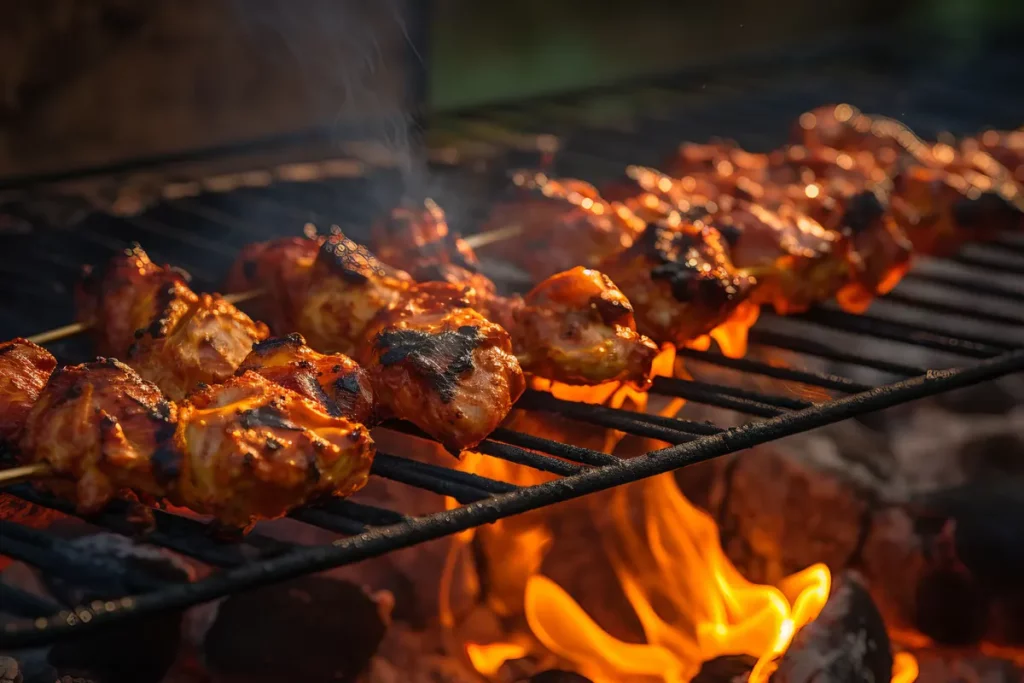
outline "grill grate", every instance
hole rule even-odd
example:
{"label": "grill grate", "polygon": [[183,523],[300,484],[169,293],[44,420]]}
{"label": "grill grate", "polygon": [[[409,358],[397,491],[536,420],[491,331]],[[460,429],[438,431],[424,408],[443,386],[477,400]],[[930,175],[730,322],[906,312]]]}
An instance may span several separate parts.
{"label": "grill grate", "polygon": [[[477,450],[482,454],[557,475],[550,483],[523,487],[382,451],[373,466],[373,475],[450,497],[461,503],[455,510],[415,517],[352,499],[314,504],[292,513],[293,519],[343,535],[330,545],[301,546],[254,532],[234,544],[215,541],[205,523],[164,511],[154,511],[155,529],[142,539],[192,558],[217,570],[194,584],[167,584],[125,568],[130,595],[79,606],[59,604],[0,582],[0,605],[11,617],[2,630],[2,649],[39,645],[117,621],[206,601],[236,591],[376,556],[513,515],[599,491],[890,406],[1024,370],[1022,241],[1015,235],[945,261],[923,261],[897,290],[865,316],[852,316],[829,306],[790,319],[765,314],[750,336],[754,349],[748,358],[731,359],[711,351],[679,350],[691,369],[718,367],[738,381],[658,378],[652,393],[725,409],[749,421],[733,429],[688,419],[588,405],[529,391],[516,407],[667,442],[671,446],[629,459],[500,427]],[[966,96],[963,82],[917,78],[905,89],[894,74],[847,73],[834,81],[800,71],[800,79],[784,73],[760,80],[752,73],[720,77],[712,87],[690,77],[597,95],[585,100],[524,104],[451,117],[436,123],[460,144],[483,141],[498,153],[497,167],[517,158],[506,145],[512,133],[528,140],[540,133],[560,135],[559,171],[597,180],[629,163],[653,162],[679,140],[738,131],[742,143],[755,148],[777,144],[786,124],[802,110],[841,95],[866,109],[901,115],[925,129],[968,130],[991,122],[978,117],[1023,111],[1020,92]],[[31,200],[6,208],[7,223],[35,225],[31,232],[0,234],[0,297],[15,303],[0,310],[0,335],[5,338],[67,323],[72,316],[70,292],[81,264],[101,261],[131,240],[141,241],[156,260],[179,264],[193,273],[197,290],[213,290],[243,243],[296,231],[302,222],[338,223],[356,238],[375,215],[397,200],[396,171],[364,163],[362,175],[289,182],[163,199],[143,213],[128,217],[94,212],[68,230],[39,220]],[[89,560],[53,534],[0,521],[0,553],[83,584],[98,578]],[[491,179],[462,163],[438,168],[437,196],[468,229],[484,202]],[[98,527],[128,536],[136,531],[124,502],[87,519]],[[6,493],[71,514],[67,503],[21,484]],[[85,360],[91,352],[82,340],[64,340],[52,349],[65,362]],[[773,389],[753,388],[741,381],[752,374],[775,383]],[[817,390],[817,403],[793,392],[791,382]],[[398,423],[388,427],[417,436],[415,429]],[[898,101],[900,111],[875,105]],[[941,112],[955,112],[951,120],[936,120]],[[971,82],[971,93],[986,84]]]}

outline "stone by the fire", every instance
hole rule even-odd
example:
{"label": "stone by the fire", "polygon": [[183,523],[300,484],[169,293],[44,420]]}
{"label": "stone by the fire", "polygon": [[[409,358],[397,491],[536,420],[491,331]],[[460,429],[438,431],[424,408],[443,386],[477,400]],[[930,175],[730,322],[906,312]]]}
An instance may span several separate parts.
{"label": "stone by the fire", "polygon": [[757,662],[755,658],[745,655],[728,655],[709,660],[703,663],[700,670],[690,683],[745,683],[748,679],[750,673]]}
{"label": "stone by the fire", "polygon": [[388,626],[384,612],[362,588],[350,582],[310,576],[230,596],[220,606],[215,620],[206,635],[203,645],[205,663],[216,683],[279,683],[283,681],[301,681],[305,683],[350,683],[356,680],[376,652]]}
{"label": "stone by the fire", "polygon": [[[182,611],[155,615],[113,626],[91,635],[57,643],[48,653],[48,661],[61,675],[108,683],[156,683],[162,680],[177,656],[181,639]],[[101,533],[80,537],[62,544],[64,556],[81,574],[78,581],[74,576],[47,576],[46,585],[50,592],[66,604],[85,604],[94,600],[108,600],[137,592],[143,588],[191,581],[192,569],[174,554],[154,547],[138,544],[127,538],[114,534]]]}
{"label": "stone by the fire", "polygon": [[893,658],[884,622],[859,576],[851,572],[843,575],[817,619],[801,629],[780,661],[778,669],[772,677],[772,683],[861,683],[865,681],[887,681],[891,677]]}
{"label": "stone by the fire", "polygon": [[548,670],[531,676],[525,683],[592,683],[590,679],[573,672],[561,670]]}

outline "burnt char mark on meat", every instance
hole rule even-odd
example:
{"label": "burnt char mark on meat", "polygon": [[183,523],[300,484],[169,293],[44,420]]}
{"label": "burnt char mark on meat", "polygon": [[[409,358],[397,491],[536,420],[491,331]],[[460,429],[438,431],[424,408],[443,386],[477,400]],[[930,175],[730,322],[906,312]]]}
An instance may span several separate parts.
{"label": "burnt char mark on meat", "polygon": [[957,200],[953,206],[953,216],[957,227],[967,230],[975,230],[987,228],[1011,227],[1014,221],[1019,214],[1015,207],[998,194],[993,192],[986,192],[975,198],[963,197]]}
{"label": "burnt char mark on meat", "polygon": [[722,279],[714,266],[709,273],[701,270],[703,264],[713,260],[713,256],[702,258],[694,252],[706,247],[697,236],[656,224],[647,226],[634,247],[639,246],[645,255],[657,264],[650,271],[652,280],[665,280],[669,283],[673,297],[683,303],[698,302],[703,305],[718,306],[730,300],[735,293],[729,282]]}
{"label": "burnt char mark on meat", "polygon": [[294,332],[285,336],[273,337],[267,339],[256,343],[252,346],[252,352],[259,353],[289,347],[300,347],[305,346],[306,342],[303,336]]}
{"label": "burnt char mark on meat", "polygon": [[302,428],[289,420],[287,418],[283,412],[271,405],[267,405],[254,409],[243,411],[240,416],[240,424],[247,429],[254,429],[262,427],[295,431],[301,431]]}
{"label": "burnt char mark on meat", "polygon": [[329,265],[330,269],[344,279],[355,284],[362,284],[375,277],[384,277],[391,274],[391,270],[376,258],[374,254],[364,247],[341,235],[334,235],[327,239],[320,247],[320,258]]}
{"label": "burnt char mark on meat", "polygon": [[175,284],[170,284],[160,291],[154,303],[154,308],[158,313],[145,332],[155,339],[165,336],[171,331],[167,328],[170,322],[170,308],[176,294],[177,290]]}
{"label": "burnt char mark on meat", "polygon": [[628,301],[624,300],[608,298],[599,295],[591,298],[590,303],[599,315],[602,321],[607,325],[623,324],[624,319],[628,317],[634,311]]}
{"label": "burnt char mark on meat", "polygon": [[473,352],[481,341],[477,327],[463,326],[454,331],[448,330],[433,334],[411,329],[390,330],[379,333],[375,340],[376,349],[384,351],[379,362],[385,367],[406,362],[415,372],[428,381],[437,392],[443,402],[447,403],[453,400],[460,375],[473,368]]}
{"label": "burnt char mark on meat", "polygon": [[683,302],[689,302],[695,294],[692,282],[699,276],[695,266],[689,264],[687,257],[688,250],[697,245],[697,241],[693,236],[656,224],[649,224],[634,244],[634,248],[657,264],[651,270],[651,277],[655,280],[663,279],[669,282],[674,298]]}
{"label": "burnt char mark on meat", "polygon": [[343,415],[342,409],[325,391],[313,375],[308,372],[299,372],[295,378],[296,383],[302,388],[304,394],[313,398],[333,417],[338,417]]}
{"label": "burnt char mark on meat", "polygon": [[162,485],[166,486],[171,484],[178,480],[181,473],[183,461],[183,457],[181,453],[169,445],[165,444],[158,448],[151,456],[151,461],[153,473],[158,482]]}
{"label": "burnt char mark on meat", "polygon": [[11,351],[15,349],[17,345],[12,342],[6,342],[0,345],[0,356],[4,355]]}
{"label": "burnt char mark on meat", "polygon": [[853,234],[862,233],[882,218],[885,213],[885,207],[877,194],[870,190],[864,190],[852,196],[847,203],[843,219],[843,227]]}
{"label": "burnt char mark on meat", "polygon": [[354,372],[342,377],[336,380],[334,384],[335,388],[341,391],[352,394],[359,392],[360,388],[358,373]]}

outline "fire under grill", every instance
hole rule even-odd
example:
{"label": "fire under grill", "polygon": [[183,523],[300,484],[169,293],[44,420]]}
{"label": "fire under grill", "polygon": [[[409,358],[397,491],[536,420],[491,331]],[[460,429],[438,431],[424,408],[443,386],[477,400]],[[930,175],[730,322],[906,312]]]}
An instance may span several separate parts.
{"label": "fire under grill", "polygon": [[[1019,235],[968,248],[950,260],[921,260],[898,288],[864,315],[851,315],[829,306],[785,319],[766,313],[751,332],[752,354],[735,360],[712,351],[679,350],[688,368],[717,367],[734,381],[658,378],[650,393],[723,409],[743,416],[736,427],[563,400],[546,393],[527,392],[516,406],[522,410],[555,414],[588,425],[666,442],[670,446],[628,459],[502,427],[476,449],[483,454],[558,476],[548,483],[524,487],[386,452],[378,453],[372,475],[457,500],[455,509],[416,517],[360,501],[360,496],[308,506],[291,514],[295,520],[339,534],[332,544],[311,546],[291,544],[254,531],[238,542],[217,541],[204,522],[155,509],[155,527],[137,541],[164,547],[210,566],[210,575],[191,583],[164,581],[114,556],[90,555],[61,537],[9,521],[0,521],[0,553],[65,582],[108,588],[115,573],[125,593],[79,605],[61,604],[0,582],[4,649],[30,647],[157,612],[181,608],[295,576],[352,563],[874,411],[1024,370],[1024,239]],[[94,185],[93,199],[104,196],[113,208],[62,224],[48,206],[68,206],[38,187],[20,190],[0,211],[4,232],[0,237],[0,328],[3,339],[59,326],[72,320],[71,288],[83,264],[100,262],[136,240],[158,260],[190,270],[196,291],[214,291],[243,244],[296,232],[305,223],[339,224],[356,239],[376,214],[398,198],[393,155],[379,149],[371,154],[260,165],[253,162],[245,173],[183,176],[166,160],[117,175],[64,179]],[[851,73],[838,80],[818,78],[795,65],[767,83],[748,73],[717,79],[713,85],[688,75],[628,88],[453,115],[432,122],[428,139],[438,184],[433,190],[463,232],[471,232],[496,178],[510,165],[551,153],[559,172],[596,180],[619,173],[625,163],[652,163],[680,140],[731,134],[753,149],[777,143],[787,123],[802,111],[824,101],[846,99],[867,110],[897,115],[924,130],[969,130],[1024,111],[1020,92],[965,96],[966,81],[917,79],[910,90],[894,75]],[[106,192],[142,171],[159,179],[148,186],[157,201],[141,212],[117,213],[132,196]],[[124,502],[86,520],[100,528],[133,537],[138,529]],[[35,504],[73,515],[73,506],[22,483],[4,492]],[[89,343],[70,338],[50,346],[62,362],[89,358]],[[748,387],[750,375],[773,381],[772,390]],[[789,354],[785,365],[767,358],[762,351]],[[972,80],[972,92],[997,84]]]}

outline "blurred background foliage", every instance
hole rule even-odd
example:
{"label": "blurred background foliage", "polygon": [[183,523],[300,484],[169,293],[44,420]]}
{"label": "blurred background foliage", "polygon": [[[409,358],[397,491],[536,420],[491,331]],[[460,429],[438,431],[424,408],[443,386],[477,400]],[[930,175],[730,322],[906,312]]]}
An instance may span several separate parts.
{"label": "blurred background foliage", "polygon": [[853,37],[874,37],[893,42],[923,58],[945,61],[965,58],[1004,36],[1020,43],[1024,17],[1024,0],[704,0],[698,3],[691,0],[518,0],[511,2],[468,0],[434,0],[430,45],[431,107],[442,110],[602,84],[632,77],[722,62],[752,54],[803,48]]}

